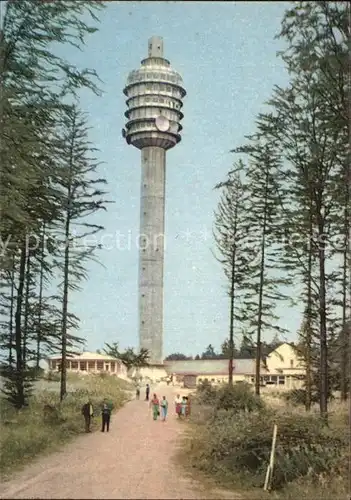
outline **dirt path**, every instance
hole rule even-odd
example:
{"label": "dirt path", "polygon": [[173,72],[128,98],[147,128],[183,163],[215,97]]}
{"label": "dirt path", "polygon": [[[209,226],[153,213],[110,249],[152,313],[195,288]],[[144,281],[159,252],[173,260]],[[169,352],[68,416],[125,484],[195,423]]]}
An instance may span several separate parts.
{"label": "dirt path", "polygon": [[81,436],[58,452],[46,457],[40,458],[8,482],[2,484],[0,488],[0,498],[79,499],[83,498],[108,499],[227,499],[240,497],[232,493],[218,491],[206,492],[200,483],[186,476],[185,472],[177,467],[174,462],[174,452],[184,427],[178,423],[173,413],[174,390],[170,388],[161,388],[159,394],[166,395],[170,403],[169,420],[165,423],[160,421],[154,422],[145,401],[132,401],[112,416],[110,432],[104,434],[100,432]]}

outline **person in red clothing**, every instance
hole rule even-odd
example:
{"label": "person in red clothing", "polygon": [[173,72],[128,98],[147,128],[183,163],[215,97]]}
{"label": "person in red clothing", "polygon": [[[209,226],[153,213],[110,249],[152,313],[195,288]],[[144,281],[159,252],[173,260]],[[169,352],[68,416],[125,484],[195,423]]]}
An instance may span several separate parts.
{"label": "person in red clothing", "polygon": [[178,394],[175,399],[175,409],[176,415],[177,415],[179,419],[181,415],[182,402],[182,399],[179,394]]}

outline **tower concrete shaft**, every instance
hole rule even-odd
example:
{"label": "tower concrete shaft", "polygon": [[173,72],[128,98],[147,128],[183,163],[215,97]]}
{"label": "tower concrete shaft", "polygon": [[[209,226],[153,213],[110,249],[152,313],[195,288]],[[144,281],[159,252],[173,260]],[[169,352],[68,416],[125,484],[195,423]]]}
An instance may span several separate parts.
{"label": "tower concrete shaft", "polygon": [[140,346],[149,350],[151,364],[160,364],[163,360],[163,286],[164,248],[165,182],[166,151],[176,145],[181,139],[180,133],[182,129],[180,122],[183,117],[181,110],[183,105],[182,100],[186,94],[181,76],[170,66],[170,62],[163,57],[163,39],[158,37],[151,37],[148,43],[148,58],[142,60],[140,69],[133,71],[129,74],[124,92],[128,109],[124,114],[128,120],[122,133],[128,143],[141,150],[141,206],[140,229],[139,286],[139,328]]}
{"label": "tower concrete shaft", "polygon": [[164,229],[165,207],[165,165],[166,157],[165,150],[159,147],[147,147],[142,149],[141,198],[140,233],[139,296],[139,324],[140,346],[149,350],[152,364],[163,362],[163,280],[164,258]]}

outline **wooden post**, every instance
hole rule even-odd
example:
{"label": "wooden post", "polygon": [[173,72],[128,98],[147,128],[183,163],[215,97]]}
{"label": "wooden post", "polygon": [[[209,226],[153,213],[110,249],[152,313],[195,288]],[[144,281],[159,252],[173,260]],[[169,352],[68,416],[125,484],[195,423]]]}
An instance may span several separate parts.
{"label": "wooden post", "polygon": [[265,491],[270,490],[272,479],[274,466],[275,452],[276,443],[277,435],[277,426],[278,425],[274,424],[273,432],[272,445],[271,449],[269,465],[268,464],[265,481],[264,488],[263,488]]}

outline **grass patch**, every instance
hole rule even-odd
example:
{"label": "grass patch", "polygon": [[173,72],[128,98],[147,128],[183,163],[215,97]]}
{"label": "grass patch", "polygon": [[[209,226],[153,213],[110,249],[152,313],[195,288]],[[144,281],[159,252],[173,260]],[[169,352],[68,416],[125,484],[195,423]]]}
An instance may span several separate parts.
{"label": "grass patch", "polygon": [[[271,497],[290,500],[294,497],[311,498],[341,497],[347,490],[348,443],[349,439],[347,409],[339,404],[335,412],[331,414],[329,427],[325,427],[316,413],[307,414],[300,410],[291,411],[285,407],[272,408],[265,404],[260,404],[249,387],[237,386],[217,390],[201,387],[193,399],[192,414],[186,439],[179,458],[187,466],[213,479],[220,486],[249,491],[250,498],[264,498],[263,486],[271,448],[273,423],[278,423],[278,435]],[[306,495],[304,489],[311,492]]]}
{"label": "grass patch", "polygon": [[[103,377],[91,375],[83,380],[79,379],[78,389],[74,389],[75,379],[70,376],[68,381],[71,389],[64,401],[60,404],[58,391],[50,387],[54,382],[48,383],[48,389],[39,389],[31,399],[29,407],[18,411],[14,410],[5,399],[1,398],[0,445],[1,450],[0,461],[0,474],[7,477],[16,469],[43,452],[48,452],[67,442],[78,435],[84,433],[84,420],[81,414],[81,407],[90,397],[94,406],[98,409],[104,397],[112,401],[115,409],[121,408],[128,399],[127,390],[131,390],[132,386],[128,382],[112,377]],[[97,428],[98,422],[94,419],[92,430]],[[49,413],[43,409],[49,405]]]}

